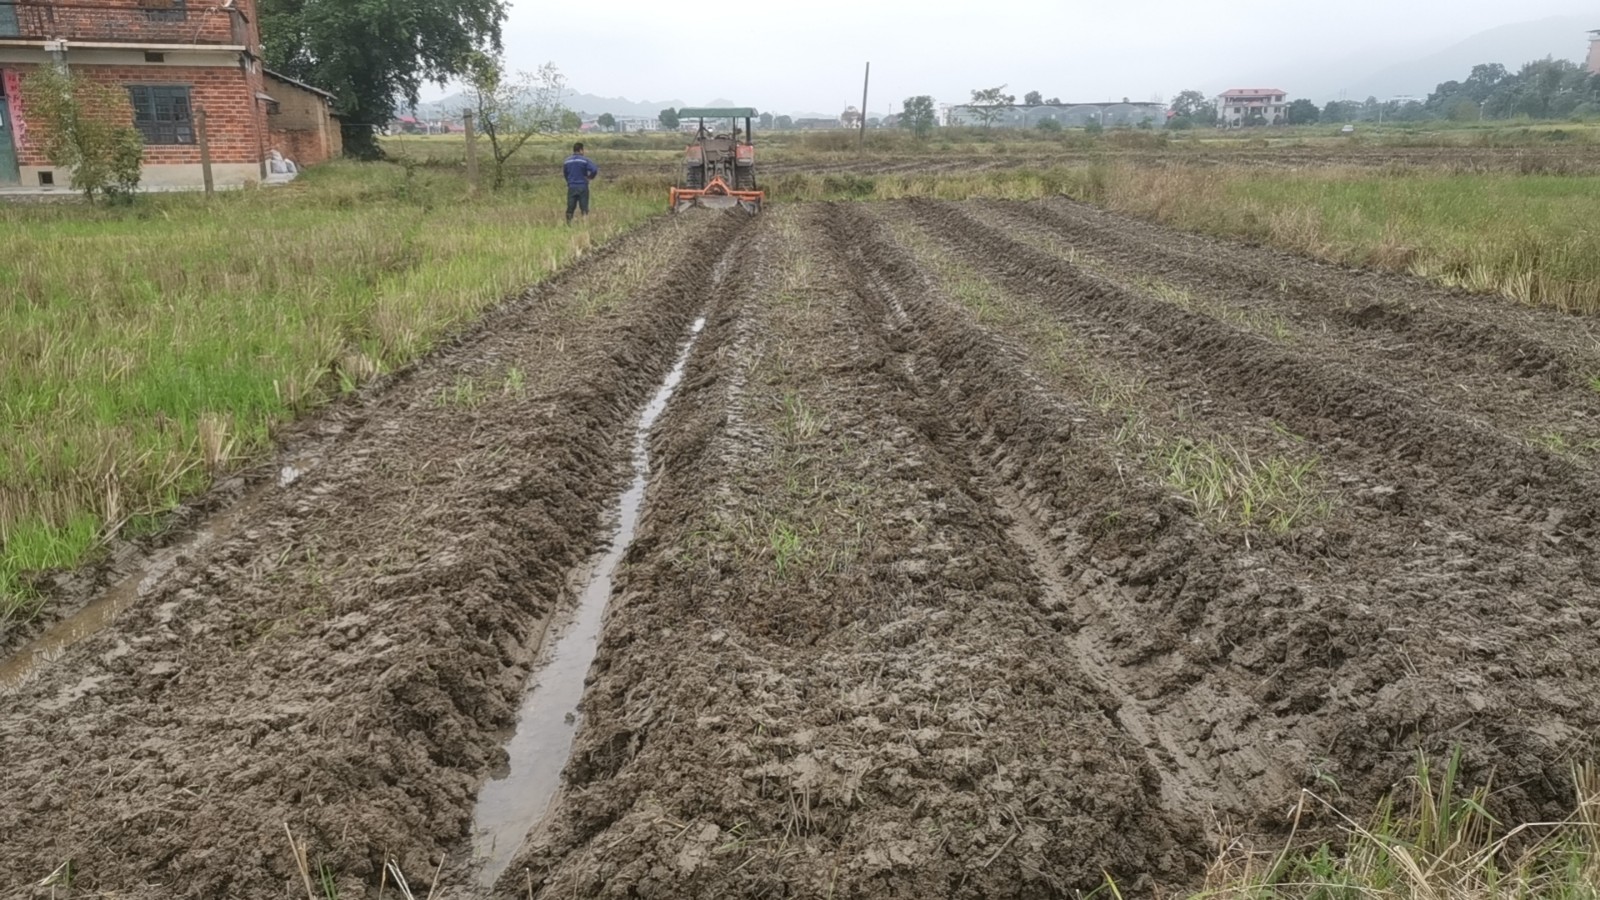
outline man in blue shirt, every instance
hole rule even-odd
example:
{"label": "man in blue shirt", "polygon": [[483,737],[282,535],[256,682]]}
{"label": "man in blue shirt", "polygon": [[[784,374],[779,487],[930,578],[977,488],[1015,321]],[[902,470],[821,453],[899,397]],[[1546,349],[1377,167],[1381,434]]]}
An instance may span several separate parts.
{"label": "man in blue shirt", "polygon": [[566,216],[566,221],[570,225],[573,219],[575,211],[581,207],[583,216],[588,216],[590,201],[590,183],[598,174],[598,167],[583,154],[584,144],[580,142],[574,145],[573,153],[565,162],[563,166],[564,174],[568,188],[568,202]]}

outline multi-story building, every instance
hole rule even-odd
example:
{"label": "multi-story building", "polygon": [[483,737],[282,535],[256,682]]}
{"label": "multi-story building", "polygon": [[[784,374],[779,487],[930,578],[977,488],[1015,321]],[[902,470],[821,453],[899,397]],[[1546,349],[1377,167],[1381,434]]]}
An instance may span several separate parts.
{"label": "multi-story building", "polygon": [[1590,48],[1588,58],[1588,70],[1594,74],[1600,75],[1600,28],[1590,32]]}
{"label": "multi-story building", "polygon": [[1240,127],[1259,120],[1267,125],[1282,124],[1287,121],[1287,94],[1281,89],[1270,88],[1266,89],[1232,89],[1216,97],[1217,119],[1220,124],[1232,127]]}
{"label": "multi-story building", "polygon": [[[127,102],[120,110],[97,110],[100,115],[126,115],[145,140],[143,183],[152,187],[187,187],[203,182],[196,112],[205,110],[207,143],[215,182],[222,187],[266,179],[270,152],[275,149],[290,157],[307,149],[323,158],[337,151],[338,128],[331,126],[331,96],[264,70],[256,0],[0,0],[0,175],[0,182],[30,186],[67,185],[71,172],[53,166],[43,153],[43,123],[30,120],[22,86],[28,74],[42,66],[57,65],[114,89],[114,96]],[[297,132],[315,130],[317,140],[302,140]]]}

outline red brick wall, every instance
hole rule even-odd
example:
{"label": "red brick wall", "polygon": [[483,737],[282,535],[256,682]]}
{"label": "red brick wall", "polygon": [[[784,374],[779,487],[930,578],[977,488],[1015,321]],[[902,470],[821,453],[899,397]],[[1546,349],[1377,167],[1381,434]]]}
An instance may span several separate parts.
{"label": "red brick wall", "polygon": [[[174,19],[162,12],[171,6],[170,0],[22,0],[16,12],[24,35],[51,38],[65,38],[71,41],[103,41],[181,44],[230,44],[243,43],[235,29],[236,17],[211,0],[189,0],[183,19]],[[239,1],[254,31],[254,2]]]}
{"label": "red brick wall", "polygon": [[295,130],[273,130],[271,134],[269,149],[276,149],[285,157],[301,167],[316,165],[327,160],[327,156],[321,134],[315,131]]}
{"label": "red brick wall", "polygon": [[[261,86],[260,74],[247,75],[237,66],[198,67],[190,66],[96,66],[83,61],[80,53],[80,60],[72,63],[72,72],[84,74],[96,82],[114,87],[125,100],[127,86],[141,84],[191,86],[191,108],[207,110],[211,160],[217,164],[258,163],[263,157],[262,143],[266,138],[266,115],[255,96]],[[199,147],[192,145],[153,145],[146,147],[145,165],[195,164],[200,162]],[[43,133],[41,123],[29,121],[27,138],[19,150],[19,162],[26,166],[50,166],[41,150]],[[131,125],[132,115],[130,108],[122,113]]]}
{"label": "red brick wall", "polygon": [[268,149],[276,149],[302,167],[316,165],[342,154],[342,138],[337,121],[333,119],[328,102],[322,95],[301,88],[291,83],[267,76],[264,81],[267,92],[278,101],[278,113],[268,116],[269,130]]}

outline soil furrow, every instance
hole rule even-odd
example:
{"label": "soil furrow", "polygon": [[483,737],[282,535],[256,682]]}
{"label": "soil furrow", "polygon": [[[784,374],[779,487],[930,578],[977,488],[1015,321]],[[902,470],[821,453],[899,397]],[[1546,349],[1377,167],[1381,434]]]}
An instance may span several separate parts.
{"label": "soil furrow", "polygon": [[[235,537],[179,564],[163,584],[112,625],[0,700],[0,843],[0,895],[10,896],[73,859],[79,890],[135,897],[277,897],[299,880],[284,833],[286,825],[349,897],[376,890],[384,855],[397,859],[414,885],[428,882],[438,861],[460,850],[470,827],[474,789],[503,756],[500,733],[511,725],[544,621],[562,600],[568,576],[601,539],[600,512],[622,481],[627,429],[703,299],[703,286],[739,220],[711,218],[656,225],[601,265],[583,266],[490,318],[485,327],[361,406],[340,453],[265,500]],[[653,258],[675,259],[662,274]]]}
{"label": "soil furrow", "polygon": [[[1070,412],[1053,408],[1014,370],[991,365],[983,378],[971,379],[975,342],[973,334],[936,335],[948,326],[925,300],[927,284],[916,285],[911,261],[875,233],[874,225],[848,209],[840,209],[843,221],[831,224],[840,255],[851,263],[863,325],[884,327],[907,356],[906,388],[922,397],[924,415],[937,408],[941,417],[954,413],[961,429],[954,431],[923,421],[924,432],[941,437],[946,457],[967,470],[966,476],[986,487],[986,497],[1010,523],[1007,535],[1027,557],[1040,585],[1040,606],[1059,628],[1061,612],[1071,611],[1075,633],[1071,646],[1085,672],[1114,701],[1117,718],[1145,750],[1151,764],[1163,777],[1163,802],[1174,812],[1238,808],[1246,795],[1237,784],[1223,785],[1224,777],[1212,767],[1196,759],[1178,742],[1184,731],[1159,722],[1136,697],[1138,676],[1125,672],[1107,656],[1089,622],[1101,613],[1088,585],[1072,579],[1093,564],[1083,558],[1064,559],[1047,536],[1051,529],[1012,483],[993,474],[995,461],[979,448],[1004,444],[1010,452],[1037,452],[1030,439],[1039,434],[1054,436],[1071,433]],[[1014,405],[1016,415],[1029,425],[999,442],[991,424],[971,415],[1001,404]],[[1295,786],[1282,776],[1257,780],[1253,791],[1281,801]],[[1088,535],[1074,534],[1063,542],[1075,547],[1089,546]],[[1088,461],[1087,470],[1106,473],[1105,458]],[[1092,454],[1101,449],[1079,441],[1071,452]],[[1028,491],[1030,479],[1013,471],[1013,481]],[[999,371],[1005,372],[998,382],[990,379]],[[1005,385],[1003,398],[996,385]]]}
{"label": "soil furrow", "polygon": [[[1004,348],[959,314],[909,256],[870,222],[858,222],[850,229],[852,268],[864,292],[908,320],[908,340],[920,361],[918,382],[965,432],[961,449],[991,498],[1011,522],[1008,534],[1029,556],[1058,627],[1074,632],[1073,648],[1081,665],[1118,704],[1117,714],[1163,774],[1164,802],[1174,810],[1253,818],[1281,810],[1293,795],[1307,763],[1305,746],[1285,733],[1270,730],[1271,717],[1245,691],[1214,678],[1197,704],[1160,687],[1162,662],[1131,656],[1126,666],[1113,655],[1127,656],[1133,634],[1127,627],[1166,592],[1199,597],[1220,590],[1214,547],[1156,485],[1131,482],[1126,472],[1114,466],[1108,438],[1087,428],[1087,412],[1050,395]],[[1118,503],[1146,509],[1146,520],[1109,526],[1104,512]],[[1182,570],[1182,585],[1154,585],[1153,572]],[[1194,736],[1228,718],[1236,725],[1223,728],[1215,745]]]}
{"label": "soil furrow", "polygon": [[984,223],[1017,234],[1039,249],[1064,250],[1122,287],[1163,297],[1176,292],[1180,306],[1192,297],[1216,306],[1259,333],[1316,349],[1320,358],[1410,391],[1469,419],[1489,422],[1512,438],[1544,444],[1592,463],[1600,453],[1600,395],[1590,383],[1600,368],[1600,335],[1589,334],[1584,320],[1438,288],[1418,280],[1338,268],[1274,252],[1181,233],[1063,202],[1042,204],[981,204],[973,209]]}
{"label": "soil furrow", "polygon": [[[1360,373],[1346,371],[1223,322],[1132,293],[1093,274],[1026,245],[976,221],[954,204],[913,204],[919,221],[965,259],[1015,290],[1049,297],[1049,307],[1064,318],[1101,325],[1105,336],[1152,360],[1178,377],[1200,384],[1216,399],[1279,423],[1328,450],[1330,457],[1350,459],[1387,477],[1393,484],[1426,485],[1431,499],[1446,491],[1456,503],[1500,522],[1498,538],[1547,557],[1573,557],[1571,563],[1594,579],[1600,576],[1594,553],[1600,521],[1600,491],[1593,475],[1558,454],[1523,444]],[[1559,529],[1559,540],[1550,540],[1552,515]]]}
{"label": "soil furrow", "polygon": [[1575,386],[1585,372],[1600,366],[1600,327],[1590,318],[1516,305],[1503,297],[1448,289],[1422,279],[1318,262],[1273,249],[1218,239],[1141,221],[1067,200],[1008,206],[1014,222],[1038,222],[1087,250],[1159,274],[1171,273],[1199,285],[1212,287],[1233,303],[1253,302],[1295,310],[1354,330],[1387,331],[1427,348],[1429,344],[1455,351],[1466,362],[1479,353],[1499,359],[1503,370],[1527,377],[1544,376],[1563,388]]}
{"label": "soil furrow", "polygon": [[[1128,353],[1157,380],[1188,382],[1205,395],[1310,432],[1311,441],[1358,470],[1387,472],[1391,491],[1363,492],[1359,505],[1329,524],[1324,540],[1257,540],[1219,558],[1220,577],[1207,576],[1209,553],[1189,557],[1187,544],[1154,579],[1168,592],[1155,603],[1128,609],[1107,640],[1140,648],[1152,666],[1149,691],[1185,697],[1200,711],[1207,692],[1254,684],[1243,718],[1229,721],[1229,705],[1194,727],[1223,743],[1251,735],[1250,709],[1270,710],[1276,726],[1300,737],[1310,771],[1339,767],[1347,789],[1376,797],[1405,771],[1405,750],[1417,740],[1436,753],[1437,734],[1447,733],[1474,749],[1479,770],[1517,771],[1521,794],[1506,801],[1531,816],[1553,812],[1570,792],[1562,760],[1582,749],[1594,717],[1574,706],[1567,685],[1600,676],[1587,664],[1572,672],[1575,649],[1570,635],[1594,614],[1579,598],[1594,595],[1595,578],[1581,544],[1586,516],[1578,513],[1577,549],[1552,546],[1567,535],[1544,530],[1582,497],[1578,473],[1566,466],[1547,482],[1518,481],[1518,499],[1439,494],[1433,467],[1416,459],[1442,453],[1425,427],[1414,439],[1365,420],[1377,416],[1435,427],[1460,437],[1468,427],[1431,411],[1386,408],[1359,380],[1341,378],[1234,329],[1123,292],[976,225],[944,205],[916,204],[913,215],[957,253],[1018,293],[1038,298],[1038,313],[1078,322],[1104,341],[1104,353]],[[1073,480],[1064,472],[1038,478],[1047,505]],[[1490,473],[1515,465],[1507,461],[1478,473],[1479,491],[1493,490]],[[1013,425],[1003,443],[1014,444],[1021,429]],[[1427,623],[1421,632],[1390,623]],[[1377,647],[1399,654],[1393,665]]]}
{"label": "soil furrow", "polygon": [[1200,831],[1182,816],[1161,810],[1159,775],[1114,716],[1116,705],[1077,666],[1071,640],[1038,615],[1044,592],[997,508],[970,493],[970,477],[921,426],[933,418],[895,373],[899,358],[876,331],[864,330],[830,230],[838,225],[831,207],[790,207],[763,217],[749,289],[712,322],[657,444],[664,463],[603,642],[568,794],[557,822],[524,861],[539,896],[761,895],[1036,896],[1094,888],[1109,870],[1129,884],[1193,873]]}

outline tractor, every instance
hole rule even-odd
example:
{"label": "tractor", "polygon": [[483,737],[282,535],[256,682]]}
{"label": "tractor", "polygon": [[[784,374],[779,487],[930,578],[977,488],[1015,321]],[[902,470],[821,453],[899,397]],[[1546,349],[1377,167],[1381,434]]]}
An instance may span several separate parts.
{"label": "tractor", "polygon": [[[752,214],[760,213],[765,195],[757,188],[752,123],[758,114],[752,108],[704,108],[679,110],[679,121],[699,120],[695,140],[687,148],[682,186],[670,189],[670,208],[675,213],[696,207],[716,209],[741,208]],[[726,131],[717,130],[724,124],[728,127]],[[743,130],[738,127],[742,118]]]}

